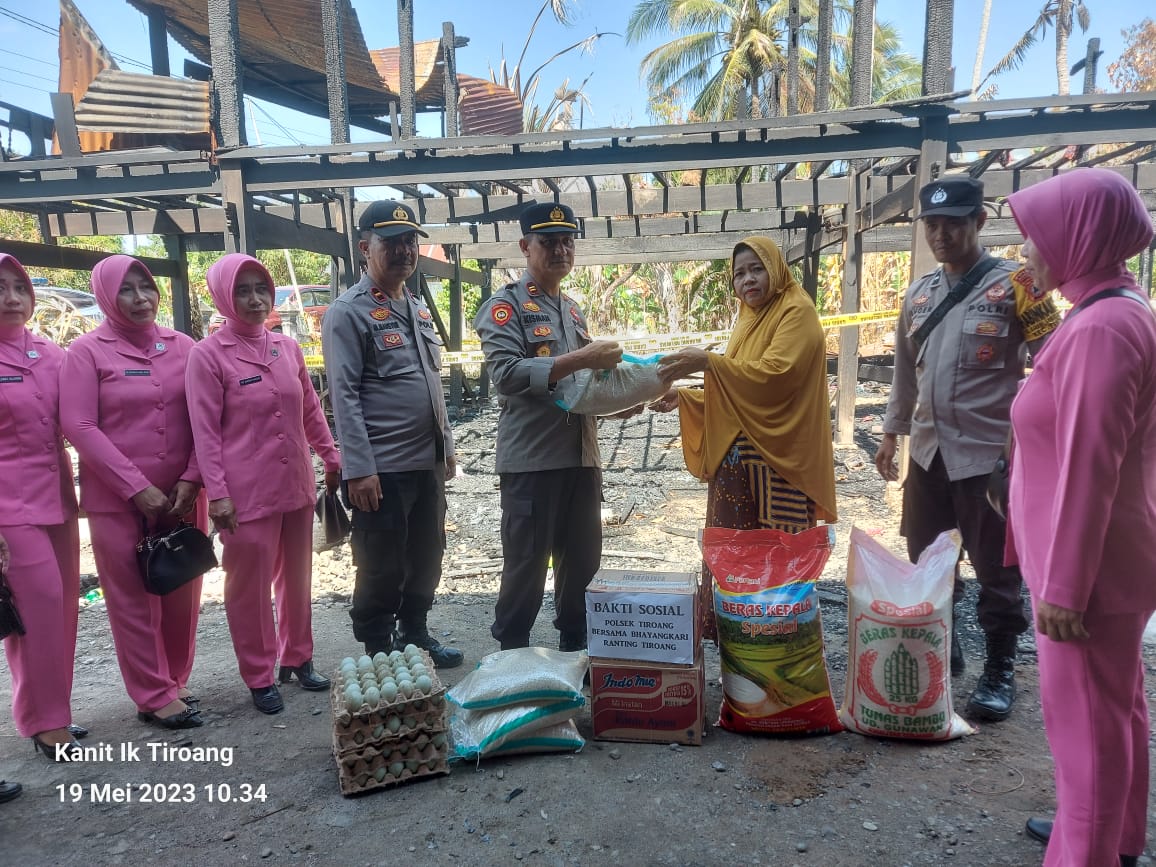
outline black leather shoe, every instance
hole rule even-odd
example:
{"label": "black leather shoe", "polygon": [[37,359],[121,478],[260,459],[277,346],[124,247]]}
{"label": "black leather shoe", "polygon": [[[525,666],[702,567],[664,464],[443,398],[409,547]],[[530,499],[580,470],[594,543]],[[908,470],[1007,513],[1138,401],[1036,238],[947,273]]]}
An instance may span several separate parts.
{"label": "black leather shoe", "polygon": [[250,688],[254,706],[264,714],[276,714],[281,712],[284,708],[282,697],[275,684],[262,688]]}
{"label": "black leather shoe", "polygon": [[1036,817],[1032,817],[1027,820],[1025,827],[1025,831],[1028,836],[1042,843],[1046,846],[1052,833],[1054,823],[1053,820]]}
{"label": "black leather shoe", "polygon": [[1120,863],[1120,867],[1137,867],[1139,856],[1125,855],[1119,855]]}
{"label": "black leather shoe", "polygon": [[283,684],[290,683],[296,674],[300,688],[313,691],[326,690],[330,685],[330,679],[316,673],[313,666],[312,660],[308,660],[299,666],[294,667],[281,665],[279,672],[279,681]]}
{"label": "black leather shoe", "polygon": [[407,631],[403,629],[396,637],[394,644],[394,650],[404,650],[406,645],[412,644],[427,651],[437,668],[453,668],[461,665],[464,660],[464,654],[459,650],[455,648],[444,646],[425,629]]}
{"label": "black leather shoe", "polygon": [[140,721],[157,725],[163,728],[175,730],[201,727],[204,723],[198,711],[191,707],[187,707],[184,711],[164,717],[159,716],[153,712],[138,711],[137,717]]}
{"label": "black leather shoe", "polygon": [[70,734],[75,738],[79,740],[88,737],[91,732],[86,727],[76,724],[70,724],[68,727]]}
{"label": "black leather shoe", "polygon": [[22,792],[22,786],[18,783],[10,783],[6,781],[0,780],[0,803],[4,803],[19,797]]}
{"label": "black leather shoe", "polygon": [[978,719],[990,721],[1003,721],[1010,715],[1016,695],[1016,689],[1013,666],[1003,667],[993,667],[989,664],[985,669],[968,701],[967,711],[970,716]]}

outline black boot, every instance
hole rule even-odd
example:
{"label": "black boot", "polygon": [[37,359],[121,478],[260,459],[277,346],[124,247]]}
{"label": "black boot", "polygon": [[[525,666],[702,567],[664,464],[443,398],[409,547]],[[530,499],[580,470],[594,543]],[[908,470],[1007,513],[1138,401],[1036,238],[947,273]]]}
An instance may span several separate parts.
{"label": "black boot", "polygon": [[991,721],[1000,721],[1009,717],[1015,698],[1016,692],[1014,670],[1017,636],[1003,634],[989,635],[987,637],[987,657],[983,671],[967,705],[967,712],[975,718]]}
{"label": "black boot", "polygon": [[453,668],[462,664],[464,660],[464,654],[458,649],[442,645],[429,633],[424,616],[418,621],[407,622],[403,620],[399,631],[394,642],[394,649],[402,651],[407,644],[412,644],[427,651],[437,668]]}
{"label": "black boot", "polygon": [[588,645],[586,632],[564,632],[560,632],[559,643],[559,650],[565,652],[574,652],[587,649]]}

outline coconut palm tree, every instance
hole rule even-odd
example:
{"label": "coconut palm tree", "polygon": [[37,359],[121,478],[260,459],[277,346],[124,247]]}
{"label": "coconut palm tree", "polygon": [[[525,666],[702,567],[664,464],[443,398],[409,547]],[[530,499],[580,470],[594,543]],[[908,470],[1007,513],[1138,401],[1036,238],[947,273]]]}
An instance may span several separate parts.
{"label": "coconut palm tree", "polygon": [[[655,34],[672,34],[674,38],[646,54],[640,66],[653,95],[690,99],[692,114],[701,119],[715,120],[773,113],[786,102],[784,90],[787,52],[789,1],[782,0],[639,0],[628,21],[627,41],[636,43]],[[905,98],[919,95],[919,64],[913,57],[900,53],[898,32],[888,24],[876,22],[873,99]],[[831,108],[849,105],[852,0],[836,0],[831,52],[833,71]],[[813,22],[800,33],[800,111],[810,111],[814,103],[817,32]],[[805,20],[817,21],[819,0],[803,0],[800,11]]]}
{"label": "coconut palm tree", "polygon": [[1069,82],[1068,44],[1074,26],[1078,24],[1082,32],[1086,32],[1090,24],[1090,14],[1083,0],[1047,0],[1032,26],[1025,32],[1010,50],[987,74],[985,81],[1003,72],[1019,67],[1031,47],[1045,35],[1049,27],[1055,28],[1057,85],[1059,94],[1066,95],[1070,93]]}

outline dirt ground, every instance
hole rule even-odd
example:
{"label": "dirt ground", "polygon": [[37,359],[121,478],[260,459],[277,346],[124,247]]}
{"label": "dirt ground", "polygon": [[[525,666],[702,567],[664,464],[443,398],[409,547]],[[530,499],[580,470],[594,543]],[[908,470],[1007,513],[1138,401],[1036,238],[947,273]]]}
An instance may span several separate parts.
{"label": "dirt ground", "polygon": [[[24,796],[0,807],[0,863],[18,865],[302,863],[365,865],[805,865],[897,867],[904,865],[1032,865],[1041,863],[1042,848],[1021,833],[1026,818],[1053,809],[1052,767],[1041,725],[1034,646],[1029,635],[1020,640],[1019,700],[1012,718],[961,740],[935,745],[873,739],[849,733],[806,739],[776,739],[734,734],[712,726],[702,748],[589,741],[579,754],[530,756],[454,765],[451,774],[347,799],[338,792],[327,694],[283,688],[287,710],[271,718],[255,711],[237,672],[220,598],[221,575],[207,579],[192,687],[202,700],[205,728],[169,733],[138,722],[121,683],[102,602],[81,610],[73,717],[93,730],[85,745],[110,744],[111,761],[50,765],[17,736],[8,713],[0,713],[0,777],[24,783]],[[625,422],[603,422],[602,439],[608,511],[623,522],[607,525],[604,566],[694,570],[700,561],[693,536],[704,516],[705,488],[684,472],[674,418],[647,414]],[[442,639],[465,650],[467,666],[441,673],[451,686],[496,645],[488,634],[500,565],[497,494],[492,451],[495,411],[468,412],[456,423],[463,475],[450,484],[449,551],[431,626]],[[876,477],[871,459],[886,391],[870,384],[861,386],[856,444],[836,451],[841,516],[837,548],[824,573],[821,594],[829,667],[837,700],[842,697],[847,633],[844,581],[849,527],[858,524],[901,553],[897,497]],[[315,557],[314,658],[323,672],[358,652],[346,613],[353,574],[347,547]],[[956,707],[963,708],[982,661],[982,640],[970,605],[963,624],[969,671],[953,683]],[[233,748],[232,764],[151,758],[149,745]],[[718,654],[707,649],[708,721],[714,723],[721,699]],[[188,803],[141,803],[143,784],[178,784]],[[555,647],[549,593],[533,636],[536,643]],[[97,802],[108,792],[132,790],[132,803]],[[8,670],[0,668],[0,708],[10,704]],[[124,744],[141,749],[140,761],[121,761]],[[578,714],[578,728],[590,739],[590,715]]]}

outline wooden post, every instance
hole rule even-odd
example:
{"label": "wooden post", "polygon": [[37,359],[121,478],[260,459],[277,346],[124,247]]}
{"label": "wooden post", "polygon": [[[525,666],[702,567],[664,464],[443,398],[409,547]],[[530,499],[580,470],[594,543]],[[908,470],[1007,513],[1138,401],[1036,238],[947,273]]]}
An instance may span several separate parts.
{"label": "wooden post", "polygon": [[325,60],[328,107],[332,144],[348,143],[350,134],[348,100],[343,32],[342,5],[338,0],[322,0],[321,9]]}
{"label": "wooden post", "polygon": [[800,78],[799,35],[802,25],[802,20],[800,12],[800,0],[790,0],[789,4],[788,25],[787,78],[787,115],[796,115],[799,111],[798,95]]}
{"label": "wooden post", "polygon": [[199,304],[194,303],[190,291],[187,256],[185,240],[182,235],[163,235],[167,256],[176,262],[178,274],[171,277],[173,321],[175,329],[196,338],[202,337]]}
{"label": "wooden post", "polygon": [[401,139],[412,138],[415,134],[416,98],[413,17],[413,0],[397,0],[398,13],[400,94],[401,100]]}
{"label": "wooden post", "polygon": [[247,143],[244,119],[242,68],[239,52],[238,11],[238,0],[207,0],[213,88],[216,92],[219,110],[218,123],[218,139],[224,147],[237,147]]}
{"label": "wooden post", "polygon": [[[461,250],[460,245],[455,245],[453,255],[454,275],[450,283],[449,328],[449,347],[451,352],[461,352],[463,337],[463,311],[460,254]],[[458,409],[462,406],[463,386],[463,373],[461,364],[453,364],[450,368],[450,405]]]}
{"label": "wooden post", "polygon": [[147,11],[152,71],[154,75],[166,77],[170,76],[170,63],[167,39],[167,15],[164,7],[154,6]]}
{"label": "wooden post", "polygon": [[1095,93],[1096,87],[1097,65],[1100,54],[1100,38],[1093,37],[1088,40],[1087,51],[1085,56],[1083,94],[1090,94]]}
{"label": "wooden post", "polygon": [[[844,213],[845,235],[843,249],[844,260],[841,313],[846,314],[859,313],[860,305],[863,245],[861,233],[858,229],[859,213],[865,194],[868,171],[853,171],[848,178],[848,201]],[[855,407],[858,376],[859,327],[853,324],[840,328],[837,376],[837,396],[835,441],[840,446],[852,445],[854,441]]]}
{"label": "wooden post", "polygon": [[926,18],[922,72],[922,94],[929,95],[949,92],[953,76],[951,63],[953,39],[954,0],[926,0]]}
{"label": "wooden post", "polygon": [[62,155],[68,157],[80,157],[82,152],[76,123],[74,102],[72,93],[51,93],[50,98],[54,118],[56,137]]}
{"label": "wooden post", "polygon": [[456,69],[456,39],[453,22],[443,22],[442,48],[444,60],[443,72],[444,78],[444,134],[449,137],[455,137],[460,135],[458,108],[459,92]]}
{"label": "wooden post", "polygon": [[875,0],[855,0],[853,11],[851,70],[851,106],[856,107],[871,104],[872,88],[872,75],[874,40]]}
{"label": "wooden post", "polygon": [[255,251],[253,232],[249,217],[250,205],[250,198],[245,190],[242,165],[237,161],[222,165],[220,172],[223,202],[226,218],[226,230],[224,234],[225,251],[231,253],[241,252],[253,255]]}

